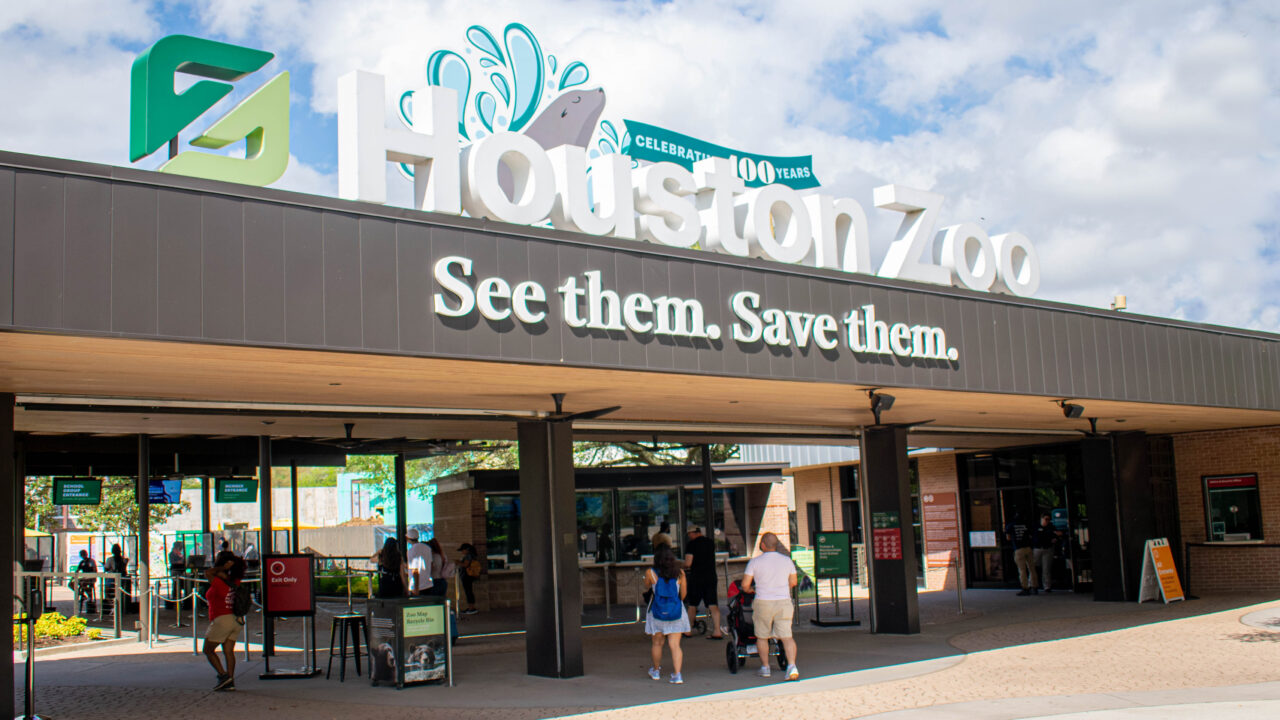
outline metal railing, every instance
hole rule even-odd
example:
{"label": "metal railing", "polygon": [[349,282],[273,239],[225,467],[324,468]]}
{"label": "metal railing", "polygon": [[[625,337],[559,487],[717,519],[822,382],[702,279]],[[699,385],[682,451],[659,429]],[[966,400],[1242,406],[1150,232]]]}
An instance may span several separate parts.
{"label": "metal railing", "polygon": [[[82,581],[87,580],[93,581],[89,595],[90,602],[95,590],[99,599],[96,603],[97,613],[96,622],[102,622],[108,600],[106,596],[111,595],[111,599],[114,636],[119,639],[123,634],[123,618],[122,597],[127,594],[123,589],[125,580],[136,580],[136,576],[120,573],[94,573],[39,571],[19,571],[14,573],[15,580],[21,581],[25,579],[36,580],[50,588],[66,580],[73,593],[74,615],[78,615],[80,608]],[[48,599],[51,594],[46,591],[43,596]]]}

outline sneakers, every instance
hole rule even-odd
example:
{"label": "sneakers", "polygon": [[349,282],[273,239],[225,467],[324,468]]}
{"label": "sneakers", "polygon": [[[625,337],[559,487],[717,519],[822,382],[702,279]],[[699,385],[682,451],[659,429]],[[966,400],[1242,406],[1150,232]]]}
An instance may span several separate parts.
{"label": "sneakers", "polygon": [[234,690],[234,677],[228,674],[222,674],[218,676],[217,681],[213,690],[217,691]]}
{"label": "sneakers", "polygon": [[1045,588],[1042,590],[1046,593],[1051,593],[1053,592],[1051,588]]}
{"label": "sneakers", "polygon": [[787,669],[787,681],[796,681],[800,678],[797,666],[794,664],[790,664]]}
{"label": "sneakers", "polygon": [[661,672],[659,668],[652,667],[648,669],[648,674],[651,679],[656,681],[661,679]]}
{"label": "sneakers", "polygon": [[473,615],[478,613],[477,609],[473,607],[469,607],[461,611],[463,615]]}
{"label": "sneakers", "polygon": [[1015,595],[1019,596],[1028,596],[1031,594],[1029,590],[1024,589],[1022,590]]}
{"label": "sneakers", "polygon": [[681,673],[673,673],[670,677],[670,684],[683,684],[683,679]]}
{"label": "sneakers", "polygon": [[767,678],[771,677],[771,671],[770,667],[766,663],[758,670],[757,675],[763,678]]}

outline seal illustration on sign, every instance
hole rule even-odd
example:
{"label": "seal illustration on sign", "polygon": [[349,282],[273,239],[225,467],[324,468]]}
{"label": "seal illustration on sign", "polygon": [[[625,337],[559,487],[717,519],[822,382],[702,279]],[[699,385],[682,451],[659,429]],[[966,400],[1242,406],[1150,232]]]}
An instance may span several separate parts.
{"label": "seal illustration on sign", "polygon": [[[467,144],[497,132],[520,132],[532,138],[545,150],[569,144],[587,149],[589,157],[628,152],[631,139],[627,133],[618,131],[619,124],[603,118],[607,96],[603,88],[584,89],[591,75],[587,65],[577,60],[562,65],[554,54],[545,54],[538,39],[521,23],[509,23],[501,34],[501,42],[488,29],[475,24],[465,32],[469,44],[460,51],[445,49],[433,51],[426,63],[427,84],[454,89],[457,94],[460,141]],[[400,122],[412,129],[412,90],[401,94],[399,105]],[[411,179],[413,167],[400,164],[401,173]]]}
{"label": "seal illustration on sign", "polygon": [[591,90],[565,92],[553,100],[524,131],[525,135],[531,137],[547,150],[563,145],[572,145],[586,148],[605,106],[605,95],[602,87]]}

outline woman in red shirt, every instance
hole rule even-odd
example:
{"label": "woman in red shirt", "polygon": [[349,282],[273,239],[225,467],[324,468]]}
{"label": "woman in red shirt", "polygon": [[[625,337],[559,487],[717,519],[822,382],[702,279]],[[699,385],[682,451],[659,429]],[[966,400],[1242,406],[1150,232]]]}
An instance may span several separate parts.
{"label": "woman in red shirt", "polygon": [[[242,558],[232,556],[204,572],[210,583],[205,598],[209,609],[208,616],[210,623],[206,633],[203,651],[208,661],[218,674],[214,690],[234,690],[235,656],[235,645],[245,621],[233,613],[233,594],[245,572],[246,564]],[[217,652],[220,645],[225,656],[225,667]]]}

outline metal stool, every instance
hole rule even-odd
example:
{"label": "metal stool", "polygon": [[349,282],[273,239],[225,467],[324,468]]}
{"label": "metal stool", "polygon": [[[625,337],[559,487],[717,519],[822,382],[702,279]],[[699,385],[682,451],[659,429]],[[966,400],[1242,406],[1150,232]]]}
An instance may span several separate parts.
{"label": "metal stool", "polygon": [[[345,665],[348,654],[347,636],[349,631],[352,642],[352,651],[350,655],[354,657],[357,675],[361,675],[361,634],[367,647],[368,640],[368,631],[365,616],[357,614],[344,614],[335,616],[331,624],[331,632],[328,667],[326,673],[326,680],[331,676],[332,661],[335,656],[335,639],[339,639],[340,681],[345,681]],[[366,647],[365,654],[369,655]]]}

